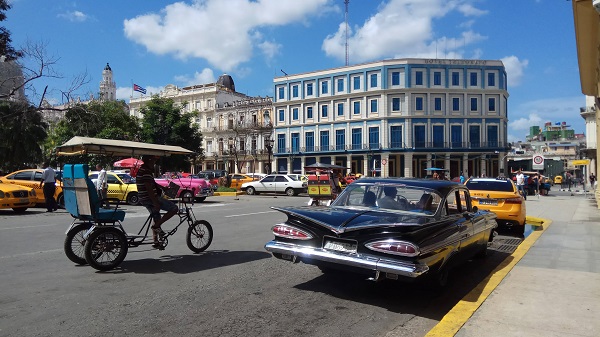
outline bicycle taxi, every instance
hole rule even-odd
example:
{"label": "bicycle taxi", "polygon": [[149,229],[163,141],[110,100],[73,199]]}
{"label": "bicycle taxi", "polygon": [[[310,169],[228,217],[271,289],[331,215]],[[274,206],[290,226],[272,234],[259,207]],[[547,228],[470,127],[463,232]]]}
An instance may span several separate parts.
{"label": "bicycle taxi", "polygon": [[329,206],[334,199],[341,193],[342,189],[339,175],[343,176],[348,168],[342,166],[330,164],[316,163],[314,164],[305,166],[304,169],[308,177],[308,192],[310,199],[307,205],[316,206],[322,205]]}
{"label": "bicycle taxi", "polygon": [[[89,168],[87,164],[64,164],[63,169],[63,176],[65,207],[74,219],[67,230],[64,245],[65,254],[72,262],[82,265],[86,263],[98,270],[105,271],[117,267],[125,258],[129,248],[154,244],[151,231],[152,219],[150,214],[137,233],[127,233],[122,224],[126,214],[117,204],[115,208],[103,209],[94,184],[88,176]],[[80,137],[74,137],[66,143],[56,148],[58,156],[90,154],[120,157],[150,155],[156,156],[185,155],[194,153],[181,147],[127,141]],[[177,199],[179,223],[170,230],[165,229],[166,235],[161,239],[162,249],[168,245],[168,238],[175,233],[181,224],[188,223],[186,239],[187,246],[195,253],[199,253],[207,249],[212,242],[213,230],[208,221],[196,219],[192,209],[194,198],[183,194]],[[175,198],[180,187],[172,182],[163,192],[171,199]]]}

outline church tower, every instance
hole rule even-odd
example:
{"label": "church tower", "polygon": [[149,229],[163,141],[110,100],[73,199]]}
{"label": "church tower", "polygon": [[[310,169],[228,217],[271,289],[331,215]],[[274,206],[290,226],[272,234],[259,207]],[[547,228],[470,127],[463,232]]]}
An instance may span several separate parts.
{"label": "church tower", "polygon": [[102,73],[102,80],[100,83],[100,100],[104,100],[111,101],[116,100],[116,85],[113,79],[112,70],[108,63],[107,64]]}

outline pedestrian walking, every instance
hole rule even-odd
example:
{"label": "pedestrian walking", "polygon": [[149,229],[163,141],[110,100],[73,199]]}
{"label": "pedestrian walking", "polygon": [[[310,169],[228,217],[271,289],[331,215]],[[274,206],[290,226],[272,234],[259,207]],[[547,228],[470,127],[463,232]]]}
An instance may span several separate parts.
{"label": "pedestrian walking", "polygon": [[524,189],[525,179],[525,177],[521,170],[519,170],[516,175],[516,182],[518,191],[522,194],[525,199],[527,199],[527,194]]}
{"label": "pedestrian walking", "polygon": [[591,173],[589,177],[589,178],[591,189],[595,189],[596,177],[594,173]]}
{"label": "pedestrian walking", "polygon": [[107,208],[109,207],[109,203],[107,199],[107,190],[108,186],[107,181],[107,173],[105,169],[100,164],[96,164],[96,168],[99,172],[98,171],[98,176],[96,182],[96,188],[98,196],[100,200],[100,207]]}
{"label": "pedestrian walking", "polygon": [[43,165],[44,171],[43,171],[40,183],[40,187],[43,187],[43,192],[45,200],[45,204],[48,212],[52,212],[57,210],[58,206],[54,197],[56,189],[56,173],[52,167],[50,167],[50,162],[45,162]]}

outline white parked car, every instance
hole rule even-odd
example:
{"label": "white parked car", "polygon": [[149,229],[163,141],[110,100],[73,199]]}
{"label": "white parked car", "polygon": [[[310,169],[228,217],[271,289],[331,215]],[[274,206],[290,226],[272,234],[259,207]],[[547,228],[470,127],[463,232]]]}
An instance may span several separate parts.
{"label": "white parked car", "polygon": [[245,175],[252,177],[255,180],[259,180],[267,176],[267,174],[263,173],[246,173]]}
{"label": "white parked car", "polygon": [[307,182],[299,181],[282,174],[271,174],[273,175],[268,175],[261,180],[249,182],[242,184],[241,190],[246,192],[248,195],[252,195],[262,193],[284,193],[290,196],[294,196],[300,193],[307,193]]}
{"label": "white parked car", "polygon": [[306,175],[300,174],[286,174],[296,180],[307,182],[308,181],[308,177]]}

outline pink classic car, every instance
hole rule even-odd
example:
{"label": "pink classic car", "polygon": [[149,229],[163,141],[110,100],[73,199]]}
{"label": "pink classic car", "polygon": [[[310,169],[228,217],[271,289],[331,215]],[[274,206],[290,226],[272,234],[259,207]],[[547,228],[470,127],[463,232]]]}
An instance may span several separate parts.
{"label": "pink classic car", "polygon": [[170,182],[173,182],[181,187],[177,193],[177,197],[194,197],[198,202],[202,202],[209,196],[213,196],[213,191],[210,184],[207,180],[200,178],[194,178],[190,176],[184,178],[180,173],[174,172],[168,172],[155,179],[158,184],[164,187],[168,187]]}

